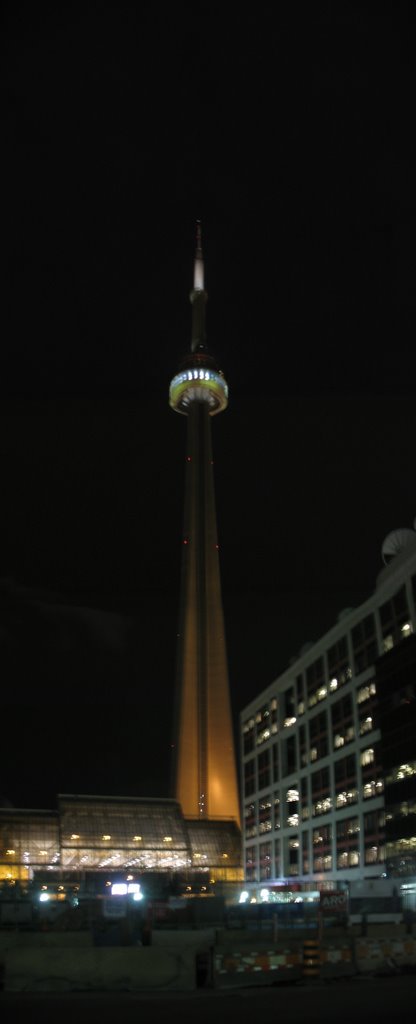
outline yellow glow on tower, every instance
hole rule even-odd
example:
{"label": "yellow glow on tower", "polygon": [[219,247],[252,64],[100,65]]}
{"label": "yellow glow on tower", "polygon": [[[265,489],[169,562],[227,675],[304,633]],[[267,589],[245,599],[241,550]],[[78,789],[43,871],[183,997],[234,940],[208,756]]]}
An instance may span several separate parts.
{"label": "yellow glow on tower", "polygon": [[219,563],[211,434],[211,417],[227,408],[228,386],[205,342],[205,307],[207,295],[204,289],[203,261],[200,234],[198,230],[194,274],[194,289],[190,296],[193,310],[191,351],[170,384],[170,404],[174,410],[188,417],[181,595],[181,620],[179,638],[177,680],[175,794],[186,818],[240,820],[236,764],[235,759]]}

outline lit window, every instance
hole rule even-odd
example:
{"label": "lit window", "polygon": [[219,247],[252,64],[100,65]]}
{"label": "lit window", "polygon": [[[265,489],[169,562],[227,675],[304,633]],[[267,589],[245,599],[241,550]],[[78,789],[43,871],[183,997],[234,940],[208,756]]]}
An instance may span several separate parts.
{"label": "lit window", "polygon": [[367,718],[361,723],[360,730],[360,735],[362,735],[369,731],[371,731],[373,727],[372,717],[371,716],[367,716]]}
{"label": "lit window", "polygon": [[166,843],[171,843],[172,841],[172,837],[170,836],[165,836],[163,840]]}
{"label": "lit window", "polygon": [[72,839],[78,839],[80,838],[79,834],[76,834],[74,832],[71,836]]}
{"label": "lit window", "polygon": [[[15,854],[15,850],[13,849],[7,849],[6,852],[7,855],[13,855]],[[39,851],[42,852],[44,851]]]}
{"label": "lit window", "polygon": [[142,836],[138,835],[136,835],[133,837],[133,841],[137,842],[142,840]]}
{"label": "lit window", "polygon": [[413,631],[411,623],[407,622],[401,626],[401,631],[404,636],[410,636]]}
{"label": "lit window", "polygon": [[287,797],[286,795],[287,802],[294,802],[299,800],[299,791],[296,789],[289,789],[287,792]]}
{"label": "lit window", "polygon": [[366,849],[365,854],[365,863],[376,863],[378,859],[378,846],[373,846]]}
{"label": "lit window", "polygon": [[358,798],[358,793],[356,789],[348,791],[343,791],[337,794],[336,799],[336,806],[339,808],[356,802]]}
{"label": "lit window", "polygon": [[403,764],[394,769],[391,774],[389,774],[386,781],[389,783],[400,781],[405,778],[416,774],[416,761],[404,764]]}
{"label": "lit window", "polygon": [[361,752],[360,761],[361,765],[364,766],[373,763],[375,759],[375,754],[373,748],[369,748]]}
{"label": "lit window", "polygon": [[392,649],[394,645],[394,642],[392,634],[389,634],[383,639],[382,643],[382,647],[383,653],[385,653]]}
{"label": "lit window", "polygon": [[102,840],[104,841],[108,841],[111,840],[111,835],[107,834],[103,834],[102,836]]}
{"label": "lit window", "polygon": [[317,801],[314,807],[315,813],[316,815],[328,813],[331,809],[332,805],[332,801],[330,797],[328,797]]}

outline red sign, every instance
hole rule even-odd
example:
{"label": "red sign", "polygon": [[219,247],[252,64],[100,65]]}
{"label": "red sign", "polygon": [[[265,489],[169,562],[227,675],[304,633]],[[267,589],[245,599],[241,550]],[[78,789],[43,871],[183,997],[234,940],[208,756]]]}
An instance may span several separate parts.
{"label": "red sign", "polygon": [[330,914],[347,913],[348,899],[348,895],[346,891],[340,890],[336,890],[331,892],[320,892],[320,908],[321,912]]}

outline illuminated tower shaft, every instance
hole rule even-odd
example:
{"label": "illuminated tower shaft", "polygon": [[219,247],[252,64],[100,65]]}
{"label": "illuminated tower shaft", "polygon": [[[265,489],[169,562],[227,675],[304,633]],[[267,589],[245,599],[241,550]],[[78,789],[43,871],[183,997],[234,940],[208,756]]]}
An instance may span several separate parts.
{"label": "illuminated tower shaft", "polygon": [[178,660],[176,723],[175,796],[181,804],[184,816],[211,819],[232,818],[239,822],[239,806],[221,592],[211,437],[211,416],[221,411],[227,405],[227,386],[205,344],[204,331],[204,311],[206,296],[203,286],[202,255],[198,238],[194,284],[191,300],[193,304],[193,330],[192,349],[171,385],[170,403],[174,409],[187,415],[188,419],[180,626]]}

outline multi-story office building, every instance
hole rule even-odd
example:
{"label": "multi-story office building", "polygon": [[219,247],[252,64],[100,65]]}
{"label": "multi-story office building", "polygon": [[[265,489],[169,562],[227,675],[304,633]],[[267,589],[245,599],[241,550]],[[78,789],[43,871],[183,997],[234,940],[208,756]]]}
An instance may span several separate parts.
{"label": "multi-story office building", "polygon": [[306,889],[390,874],[416,874],[416,636],[416,533],[411,529],[390,534],[383,547],[385,566],[378,576],[374,593],[359,607],[342,612],[333,628],[293,660],[288,669],[243,710],[241,717],[241,780],[243,804],[245,877],[247,883],[299,883]]}

